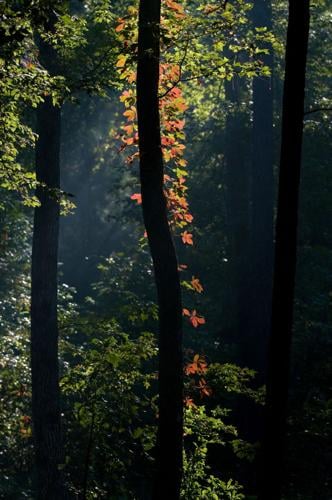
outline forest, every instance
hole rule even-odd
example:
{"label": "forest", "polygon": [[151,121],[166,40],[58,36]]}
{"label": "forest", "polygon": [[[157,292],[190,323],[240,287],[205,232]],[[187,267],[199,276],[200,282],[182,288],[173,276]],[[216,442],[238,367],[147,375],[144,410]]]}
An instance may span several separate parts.
{"label": "forest", "polygon": [[332,0],[0,0],[0,498],[7,500],[205,500],[331,500],[332,496],[332,121]]}

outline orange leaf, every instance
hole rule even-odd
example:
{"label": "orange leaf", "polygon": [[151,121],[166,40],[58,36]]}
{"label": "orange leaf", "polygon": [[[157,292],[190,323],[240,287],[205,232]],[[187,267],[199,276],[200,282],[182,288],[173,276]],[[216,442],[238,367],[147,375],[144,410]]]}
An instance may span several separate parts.
{"label": "orange leaf", "polygon": [[131,121],[135,120],[136,116],[136,108],[133,106],[131,106],[131,108],[126,110],[123,114],[123,115],[127,117],[128,120]]}
{"label": "orange leaf", "polygon": [[132,200],[136,200],[138,205],[140,205],[142,202],[142,197],[140,193],[136,193],[134,194],[130,197]]}
{"label": "orange leaf", "polygon": [[209,396],[212,394],[212,390],[211,389],[204,378],[201,378],[197,387],[199,389],[201,397],[208,396]]}
{"label": "orange leaf", "polygon": [[134,144],[134,138],[132,137],[123,137],[122,139],[125,144],[129,146],[130,145]]}
{"label": "orange leaf", "polygon": [[174,11],[175,13],[175,17],[177,17],[179,19],[183,19],[185,16],[183,7],[176,2],[171,0],[167,0],[166,2],[168,7]]}
{"label": "orange leaf", "polygon": [[191,323],[193,327],[197,328],[197,327],[206,323],[206,321],[204,317],[197,315],[197,311],[195,309],[190,312],[188,309],[183,309],[182,311],[183,315],[188,317],[189,318],[189,322]]}
{"label": "orange leaf", "polygon": [[192,234],[186,231],[185,230],[182,234],[181,232],[182,240],[184,244],[193,245],[193,243]]}
{"label": "orange leaf", "polygon": [[198,325],[202,325],[206,323],[206,321],[204,317],[196,316],[197,323]]}
{"label": "orange leaf", "polygon": [[194,290],[200,293],[203,291],[203,287],[200,282],[198,278],[195,278],[193,275],[191,282],[192,287],[193,285]]}
{"label": "orange leaf", "polygon": [[199,326],[198,318],[196,316],[192,316],[190,319],[190,321],[193,327],[196,328]]}
{"label": "orange leaf", "polygon": [[197,369],[198,367],[196,363],[188,363],[185,368],[185,374],[188,375],[194,374],[197,373]]}
{"label": "orange leaf", "polygon": [[206,385],[205,387],[201,389],[201,395],[204,396],[204,395],[206,396],[210,396],[212,393],[212,389],[208,386]]}
{"label": "orange leaf", "polygon": [[137,72],[133,71],[128,75],[128,79],[127,79],[129,83],[133,83],[135,81],[136,77],[136,73]]}
{"label": "orange leaf", "polygon": [[182,94],[181,90],[177,87],[174,87],[170,92],[171,96],[175,98],[179,98]]}
{"label": "orange leaf", "polygon": [[195,354],[192,363],[188,363],[185,368],[185,373],[188,375],[196,374],[203,375],[207,370],[207,363],[204,356],[202,356],[199,354]]}
{"label": "orange leaf", "polygon": [[122,31],[125,27],[125,22],[124,24],[123,20],[121,20],[120,25],[119,23],[115,29],[116,32],[118,32]]}
{"label": "orange leaf", "polygon": [[200,316],[197,315],[197,311],[195,309],[191,312],[189,320],[194,328],[196,328],[206,322],[204,317]]}
{"label": "orange leaf", "polygon": [[185,220],[190,223],[193,221],[193,216],[189,213],[188,213],[184,215]]}
{"label": "orange leaf", "polygon": [[189,397],[186,397],[184,402],[187,407],[196,407],[196,405],[194,403],[193,399]]}
{"label": "orange leaf", "polygon": [[126,134],[130,135],[132,134],[134,130],[134,126],[131,124],[123,126],[122,125],[122,129],[126,132]]}
{"label": "orange leaf", "polygon": [[123,68],[125,66],[127,58],[127,55],[121,54],[118,58],[118,60],[116,64],[116,67],[121,68]]}

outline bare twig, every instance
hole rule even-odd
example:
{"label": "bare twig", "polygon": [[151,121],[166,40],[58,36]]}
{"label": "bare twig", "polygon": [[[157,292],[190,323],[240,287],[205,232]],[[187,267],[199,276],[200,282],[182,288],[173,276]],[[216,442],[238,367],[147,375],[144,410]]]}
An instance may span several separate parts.
{"label": "bare twig", "polygon": [[332,107],[317,107],[319,108],[315,108],[311,110],[309,110],[304,112],[304,116],[305,116],[318,112],[330,112],[332,111]]}

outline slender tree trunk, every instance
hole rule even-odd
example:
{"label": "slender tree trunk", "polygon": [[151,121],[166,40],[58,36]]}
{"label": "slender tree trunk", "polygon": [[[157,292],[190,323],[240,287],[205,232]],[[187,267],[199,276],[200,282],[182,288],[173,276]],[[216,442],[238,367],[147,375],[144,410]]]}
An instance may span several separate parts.
{"label": "slender tree trunk", "polygon": [[[272,289],[273,259],[273,227],[274,195],[273,154],[273,100],[272,75],[268,78],[259,77],[253,78],[253,112],[251,180],[250,184],[251,218],[248,259],[249,273],[249,284],[247,298],[247,319],[246,330],[240,345],[241,353],[241,364],[252,368],[256,371],[255,382],[256,388],[266,384],[267,356],[267,348],[271,327]],[[240,409],[243,416],[240,429],[243,436],[251,442],[262,442],[264,434],[264,408],[256,402],[246,400]],[[272,30],[272,9],[270,0],[255,0],[252,12],[252,22],[255,27],[265,27]],[[246,467],[246,478],[247,490],[257,494],[259,465],[262,458],[259,452],[255,461]],[[272,69],[273,62],[272,47],[268,46],[269,54],[260,55],[263,63]]]}
{"label": "slender tree trunk", "polygon": [[[240,361],[242,365],[250,367],[256,371],[255,384],[258,388],[266,383],[267,347],[271,328],[273,254],[273,220],[274,198],[273,154],[273,109],[272,78],[255,77],[253,81],[253,116],[252,139],[252,160],[250,176],[250,232],[248,246],[248,253],[245,258],[249,274],[245,300],[247,314],[240,343]],[[242,416],[240,429],[245,438],[253,442],[262,441],[263,435],[264,409],[252,401],[245,401],[241,409]],[[272,12],[270,0],[255,0],[252,15],[252,21],[255,27],[265,26],[270,30],[272,26]],[[255,461],[248,469],[249,475],[247,481],[254,491],[257,487],[257,465]],[[270,52],[261,56],[263,63],[272,69],[273,59],[270,46],[267,46]]]}
{"label": "slender tree trunk", "polygon": [[290,0],[286,53],[286,60],[283,105],[282,136],[279,181],[278,210],[276,228],[275,260],[272,311],[272,326],[268,372],[266,410],[266,433],[264,445],[265,456],[262,474],[262,486],[259,500],[277,500],[281,499],[282,473],[282,466],[286,428],[287,406],[293,315],[297,236],[298,203],[301,163],[306,62],[309,31],[309,0]]}
{"label": "slender tree trunk", "polygon": [[248,255],[249,229],[250,225],[249,198],[249,164],[247,160],[247,152],[245,146],[247,142],[245,118],[240,106],[243,89],[237,76],[230,81],[225,83],[225,94],[229,109],[226,121],[226,127],[224,153],[226,200],[226,218],[228,245],[229,273],[229,293],[227,299],[226,313],[228,317],[229,328],[228,339],[240,346],[247,329],[247,311],[249,276]]}
{"label": "slender tree trunk", "polygon": [[[249,329],[253,314],[251,307],[251,264],[250,259],[251,227],[252,229],[250,198],[251,191],[250,166],[250,149],[245,147],[249,142],[250,137],[249,133],[250,127],[245,120],[246,116],[240,104],[243,99],[242,95],[246,90],[236,77],[231,81],[226,83],[225,89],[227,101],[231,104],[226,121],[225,166],[226,196],[229,256],[229,294],[226,310],[230,318],[230,340],[236,343],[238,363],[254,369],[253,362],[246,351],[247,347],[252,353],[257,346],[248,346]],[[241,436],[245,439],[252,442],[257,441],[262,424],[261,408],[247,398],[238,398],[235,411],[236,425]],[[247,487],[248,491],[254,491],[257,483],[256,464],[247,462],[241,466],[240,473],[240,479]]]}
{"label": "slender tree trunk", "polygon": [[[244,364],[253,368],[257,371],[257,383],[262,384],[266,383],[266,370],[267,348],[271,325],[272,289],[273,257],[273,218],[274,196],[273,161],[273,107],[272,78],[255,77],[253,81],[253,97],[252,168],[251,193],[252,211],[250,249],[251,285],[249,318],[247,334],[244,339],[242,360]],[[255,0],[252,16],[254,26],[260,27],[264,26],[271,30],[272,26],[272,12],[270,0]],[[272,69],[273,59],[271,48],[269,54],[260,56],[264,63]]]}
{"label": "slender tree trunk", "polygon": [[[38,140],[36,146],[36,174],[39,185],[36,194],[42,205],[35,209],[32,254],[31,297],[31,359],[32,381],[32,414],[37,483],[37,498],[47,500],[64,498],[58,465],[64,462],[61,432],[61,425],[58,356],[57,291],[58,238],[59,226],[59,205],[56,191],[60,186],[60,167],[59,163],[61,108],[53,106],[51,97],[47,96],[37,111],[37,126]],[[54,50],[41,40],[39,46],[41,63],[47,68],[49,64],[51,69],[55,59]]]}
{"label": "slender tree trunk", "polygon": [[154,495],[155,499],[179,499],[182,469],[183,409],[182,320],[181,294],[176,254],[168,222],[166,202],[163,190],[163,162],[161,144],[158,93],[159,72],[160,0],[141,0],[139,10],[138,69],[137,67],[137,100],[140,164],[140,173],[142,196],[143,215],[153,262],[158,296],[159,314],[159,405],[157,451],[157,476]]}

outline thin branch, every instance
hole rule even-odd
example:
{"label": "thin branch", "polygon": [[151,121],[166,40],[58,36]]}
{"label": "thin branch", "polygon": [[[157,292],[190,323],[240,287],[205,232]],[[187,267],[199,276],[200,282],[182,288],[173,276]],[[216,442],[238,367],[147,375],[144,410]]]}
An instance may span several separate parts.
{"label": "thin branch", "polygon": [[160,99],[164,97],[170,92],[181,82],[182,78],[182,68],[186,58],[189,44],[189,39],[187,39],[187,40],[183,56],[179,64],[179,75],[177,81],[173,83],[171,87],[164,92],[163,94],[157,96]]}
{"label": "thin branch", "polygon": [[309,110],[304,112],[304,116],[305,116],[318,112],[330,112],[332,111],[332,107],[317,107],[319,108],[315,108],[311,110]]}

